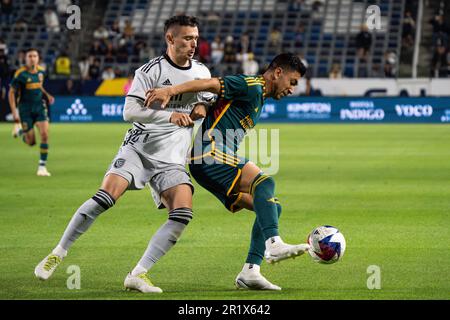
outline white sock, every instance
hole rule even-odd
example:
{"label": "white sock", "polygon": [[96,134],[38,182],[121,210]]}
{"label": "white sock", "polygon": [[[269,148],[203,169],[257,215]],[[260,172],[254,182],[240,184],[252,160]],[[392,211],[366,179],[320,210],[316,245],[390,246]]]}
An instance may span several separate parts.
{"label": "white sock", "polygon": [[55,246],[55,248],[52,252],[52,254],[54,254],[62,258],[64,258],[67,254],[67,250],[66,250],[59,245],[58,244],[56,248]]}
{"label": "white sock", "polygon": [[147,273],[148,269],[147,269],[142,266],[138,264],[132,271],[131,274],[132,276],[136,276],[143,273]]}
{"label": "white sock", "polygon": [[245,272],[255,272],[260,273],[260,266],[256,264],[245,263],[243,268],[242,271]]}

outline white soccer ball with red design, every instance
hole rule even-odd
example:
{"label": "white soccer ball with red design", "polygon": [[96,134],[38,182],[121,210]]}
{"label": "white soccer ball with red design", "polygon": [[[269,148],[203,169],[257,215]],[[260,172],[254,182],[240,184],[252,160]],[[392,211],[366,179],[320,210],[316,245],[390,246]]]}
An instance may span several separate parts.
{"label": "white soccer ball with red design", "polygon": [[326,225],[315,228],[308,237],[308,241],[310,248],[308,251],[313,260],[319,263],[327,264],[331,264],[336,262],[341,259],[344,254],[346,246],[346,242],[344,237],[342,233],[336,228],[331,226]]}

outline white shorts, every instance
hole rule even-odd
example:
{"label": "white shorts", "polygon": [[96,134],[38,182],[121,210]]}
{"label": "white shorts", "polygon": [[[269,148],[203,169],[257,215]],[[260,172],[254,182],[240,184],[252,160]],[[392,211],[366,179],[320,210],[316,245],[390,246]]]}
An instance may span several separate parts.
{"label": "white shorts", "polygon": [[129,183],[127,190],[139,190],[144,188],[147,183],[149,184],[153,199],[156,205],[159,209],[165,208],[161,201],[160,194],[170,188],[182,184],[187,184],[191,186],[192,192],[194,192],[194,188],[189,174],[184,166],[177,164],[171,164],[149,159],[140,154],[136,149],[128,146],[124,146],[119,149],[117,154],[108,169],[105,175],[114,174],[118,175],[126,179]]}

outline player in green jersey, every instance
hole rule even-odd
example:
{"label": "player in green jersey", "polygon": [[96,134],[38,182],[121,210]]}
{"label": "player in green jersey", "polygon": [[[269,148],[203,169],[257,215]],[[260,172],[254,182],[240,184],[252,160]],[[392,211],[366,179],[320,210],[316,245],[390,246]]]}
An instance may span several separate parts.
{"label": "player in green jersey", "polygon": [[54,97],[44,90],[43,84],[45,71],[39,64],[39,53],[37,49],[31,48],[26,51],[26,65],[16,71],[10,84],[10,88],[8,97],[17,132],[14,132],[14,136],[22,135],[23,141],[30,146],[36,145],[36,140],[34,130],[34,124],[38,128],[40,136],[40,156],[39,165],[37,173],[38,176],[51,176],[46,167],[48,152],[49,120],[47,107],[43,100],[45,94],[50,104],[54,104]]}
{"label": "player in green jersey", "polygon": [[246,132],[257,124],[266,98],[280,99],[292,93],[299,80],[306,73],[306,68],[297,56],[287,53],[283,53],[274,58],[267,70],[260,76],[235,75],[205,80],[193,80],[177,86],[158,89],[152,89],[147,92],[146,106],[152,106],[153,102],[161,101],[161,108],[166,106],[171,97],[188,92],[210,91],[219,95],[217,102],[208,112],[196,136],[191,156],[190,171],[197,182],[212,193],[232,212],[245,208],[256,212],[256,218],[252,230],[250,248],[245,265],[235,280],[236,288],[263,290],[282,290],[279,286],[270,283],[260,272],[260,266],[264,257],[269,264],[301,255],[310,248],[308,244],[291,245],[284,243],[279,235],[278,222],[281,211],[281,205],[275,194],[275,183],[273,178],[264,174],[258,166],[244,158],[237,156],[236,152]]}

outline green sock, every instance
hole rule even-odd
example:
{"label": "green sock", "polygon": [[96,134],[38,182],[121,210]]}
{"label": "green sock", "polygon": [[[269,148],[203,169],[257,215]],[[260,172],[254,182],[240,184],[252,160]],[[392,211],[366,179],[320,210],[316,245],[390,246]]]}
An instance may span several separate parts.
{"label": "green sock", "polygon": [[[262,261],[264,257],[265,245],[265,239],[260,227],[256,218],[252,229],[250,247],[246,262],[252,264],[261,265]],[[278,218],[280,217],[282,211],[281,206],[276,198],[275,198],[278,203],[276,203],[277,208]]]}
{"label": "green sock", "polygon": [[264,175],[259,175],[253,182],[251,186],[250,191],[253,197],[253,205],[256,215],[258,223],[266,240],[269,238],[279,235],[278,230],[278,224],[277,201],[274,196],[275,188],[275,183],[272,177]]}
{"label": "green sock", "polygon": [[46,164],[47,159],[48,155],[48,151],[49,145],[47,144],[41,143],[40,146],[40,157],[39,166],[45,166]]}

